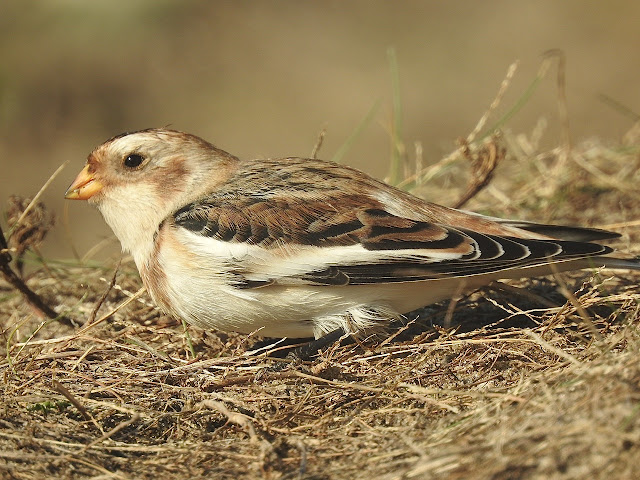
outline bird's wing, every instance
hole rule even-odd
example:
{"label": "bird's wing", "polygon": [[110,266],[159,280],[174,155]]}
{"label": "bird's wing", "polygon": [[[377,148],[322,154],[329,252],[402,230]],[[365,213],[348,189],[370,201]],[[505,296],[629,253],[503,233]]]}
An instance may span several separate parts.
{"label": "bird's wing", "polygon": [[533,233],[537,235],[556,239],[583,242],[589,242],[617,238],[621,236],[619,233],[597,228],[591,228],[557,225],[544,224],[519,220],[502,219],[495,217],[490,217],[470,212],[464,212],[466,214],[492,221],[498,224]]}
{"label": "bird's wing", "polygon": [[297,198],[293,196],[211,196],[186,206],[175,213],[172,220],[176,227],[206,243],[224,244],[234,248],[239,245],[246,247],[250,258],[269,258],[266,263],[244,261],[237,273],[245,278],[247,288],[273,283],[282,284],[350,285],[417,281],[447,277],[461,277],[607,254],[612,251],[609,247],[593,243],[565,240],[519,238],[514,236],[490,234],[472,229],[473,219],[466,221],[464,228],[433,222],[410,219],[392,214],[379,202],[367,196],[336,192],[332,198]]}

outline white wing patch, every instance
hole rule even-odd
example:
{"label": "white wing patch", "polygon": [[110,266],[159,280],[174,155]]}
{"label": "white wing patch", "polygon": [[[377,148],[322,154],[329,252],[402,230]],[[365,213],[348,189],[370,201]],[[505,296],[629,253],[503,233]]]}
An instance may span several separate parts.
{"label": "white wing patch", "polygon": [[361,245],[319,247],[298,245],[283,245],[279,248],[266,248],[246,243],[221,241],[211,237],[206,237],[183,228],[178,228],[176,234],[180,241],[191,251],[202,257],[202,261],[207,262],[216,259],[215,263],[229,271],[240,270],[245,278],[252,281],[264,281],[275,280],[285,277],[292,277],[325,270],[333,266],[344,266],[374,264],[390,261],[413,262],[424,264],[461,259],[463,254],[435,249],[431,250],[409,249],[387,250],[367,250]]}

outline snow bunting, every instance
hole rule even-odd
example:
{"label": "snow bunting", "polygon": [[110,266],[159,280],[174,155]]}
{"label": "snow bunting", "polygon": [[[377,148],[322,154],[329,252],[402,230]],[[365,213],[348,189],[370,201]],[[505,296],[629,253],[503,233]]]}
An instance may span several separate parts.
{"label": "snow bunting", "polygon": [[487,217],[430,203],[379,181],[353,168],[315,159],[295,158],[242,160],[193,135],[166,129],[150,129],[116,136],[96,148],[88,157],[87,164],[67,190],[65,198],[85,200],[96,205],[122,244],[122,249],[132,254],[144,284],[160,309],[199,327],[246,333],[257,331],[267,337],[318,338],[337,330],[355,333],[382,326],[412,310],[482,286],[496,279],[528,277],[588,267],[638,268],[635,262],[603,256],[613,250],[592,241],[620,236],[604,230],[536,224]]}

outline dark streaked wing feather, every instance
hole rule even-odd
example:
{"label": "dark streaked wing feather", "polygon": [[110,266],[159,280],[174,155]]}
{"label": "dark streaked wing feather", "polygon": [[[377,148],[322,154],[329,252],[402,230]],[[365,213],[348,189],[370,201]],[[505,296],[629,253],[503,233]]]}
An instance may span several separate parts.
{"label": "dark streaked wing feather", "polygon": [[[528,249],[532,252],[529,256],[520,258],[485,258],[481,255],[477,260],[461,260],[429,261],[427,256],[424,260],[408,261],[406,259],[366,264],[334,266],[322,271],[305,273],[298,278],[310,283],[329,285],[388,283],[418,281],[448,277],[460,277],[497,272],[520,267],[527,267],[575,259],[603,255],[613,252],[610,247],[589,243],[565,241],[547,241],[507,238],[493,238],[497,243],[520,244],[523,249]],[[278,279],[277,284],[287,284],[287,279]]]}
{"label": "dark streaked wing feather", "polygon": [[[279,248],[282,244],[312,246],[340,246],[360,244],[369,250],[428,249],[473,256],[476,250],[472,240],[466,235],[455,229],[433,223],[417,221],[396,216],[385,211],[379,203],[371,199],[345,195],[336,198],[336,205],[320,201],[309,201],[299,204],[290,200],[245,198],[232,203],[225,199],[220,199],[216,202],[211,198],[186,206],[174,213],[173,220],[175,225],[207,237],[230,242],[243,242],[268,248]],[[497,246],[492,249],[498,255]]]}
{"label": "dark streaked wing feather", "polygon": [[243,288],[252,288],[274,282],[282,285],[306,283],[322,285],[347,285],[416,281],[453,276],[467,276],[606,254],[612,252],[609,247],[587,242],[567,240],[563,238],[610,238],[617,235],[599,230],[572,228],[513,222],[511,226],[523,226],[526,230],[546,235],[557,230],[563,233],[561,240],[537,240],[495,235],[396,216],[388,212],[380,202],[365,195],[335,193],[330,202],[305,198],[238,195],[214,195],[180,209],[173,216],[174,224],[201,235],[228,242],[243,242],[271,249],[277,249],[286,245],[317,246],[322,247],[360,245],[370,251],[399,251],[398,258],[365,264],[328,265],[326,269],[306,272],[295,276],[244,282]]}

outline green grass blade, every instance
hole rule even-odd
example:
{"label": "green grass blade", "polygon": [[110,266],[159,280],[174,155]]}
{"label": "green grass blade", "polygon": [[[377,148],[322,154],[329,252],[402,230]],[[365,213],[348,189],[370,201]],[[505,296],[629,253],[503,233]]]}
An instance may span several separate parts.
{"label": "green grass blade", "polygon": [[331,160],[337,163],[341,163],[343,159],[351,148],[359,136],[370,123],[379,109],[380,104],[380,100],[377,100],[364,118],[335,153]]}
{"label": "green grass blade", "polygon": [[395,185],[402,181],[404,173],[403,171],[404,145],[402,139],[402,107],[400,91],[399,70],[395,48],[391,47],[387,50],[391,80],[392,98],[392,116],[393,114],[391,129],[391,163],[388,177],[391,184]]}

